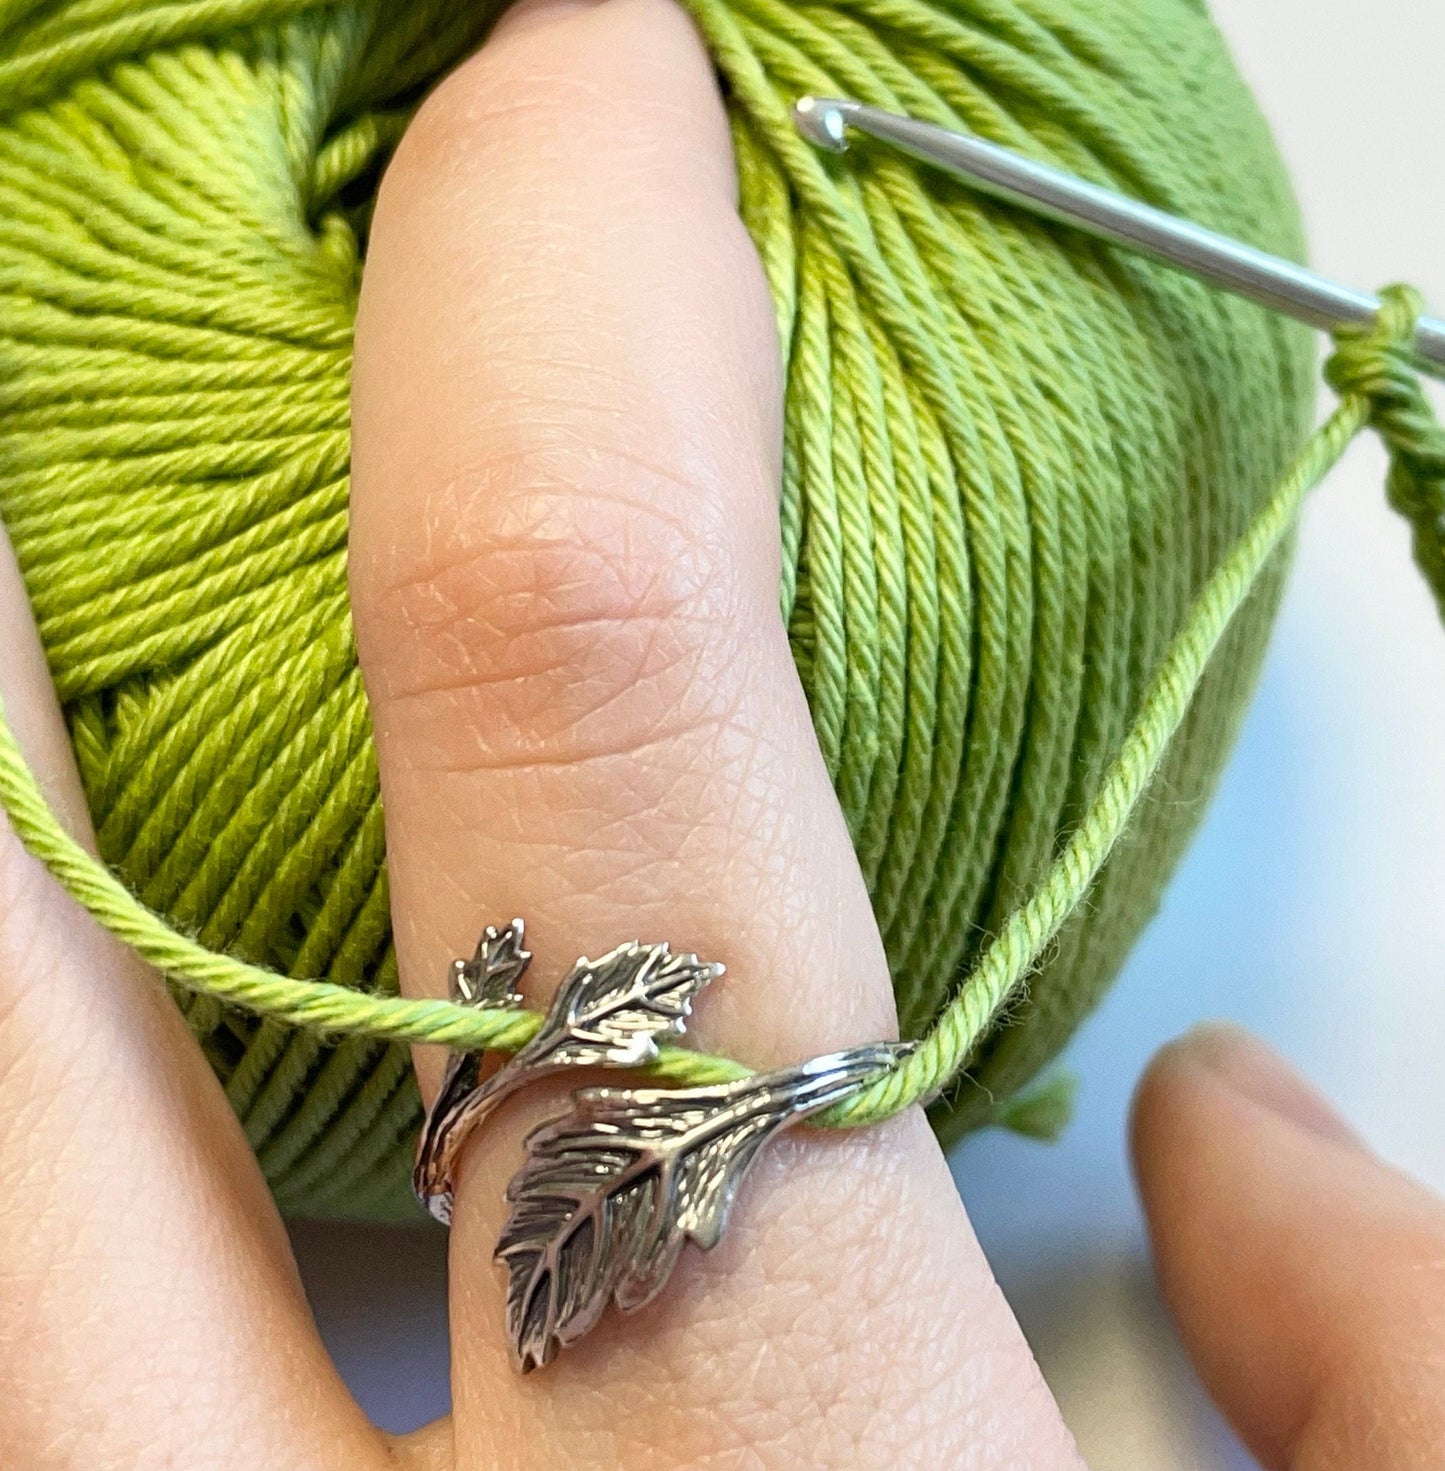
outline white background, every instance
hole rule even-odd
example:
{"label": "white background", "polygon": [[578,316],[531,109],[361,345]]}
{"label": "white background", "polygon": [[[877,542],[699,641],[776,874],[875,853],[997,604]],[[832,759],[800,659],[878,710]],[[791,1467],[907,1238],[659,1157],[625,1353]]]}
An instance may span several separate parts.
{"label": "white background", "polygon": [[[1132,1086],[1155,1047],[1201,1018],[1231,1017],[1255,1028],[1326,1086],[1359,1129],[1385,1154],[1445,1189],[1445,901],[1445,636],[1409,559],[1406,533],[1382,502],[1383,457],[1373,444],[1359,446],[1314,499],[1266,677],[1217,803],[1166,904],[1105,1006],[1086,1027],[1066,1060],[1085,1079],[1076,1122],[1052,1149],[1000,1135],[965,1142],[953,1164],[974,1222],[1094,1471],[1218,1471],[1251,1465],[1204,1400],[1156,1303],[1123,1149],[1124,1115]],[[1445,312],[1445,111],[1439,104],[1445,10],[1436,0],[1214,0],[1214,11],[1274,125],[1299,186],[1318,268],[1360,287],[1408,278]],[[443,1238],[433,1234],[306,1225],[294,1235],[325,1338],[369,1412],[390,1429],[416,1426],[447,1408]]]}

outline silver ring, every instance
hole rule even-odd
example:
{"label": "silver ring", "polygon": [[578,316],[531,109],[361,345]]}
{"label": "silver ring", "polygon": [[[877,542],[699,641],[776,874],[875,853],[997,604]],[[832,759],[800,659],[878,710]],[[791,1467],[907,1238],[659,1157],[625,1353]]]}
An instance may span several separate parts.
{"label": "silver ring", "polygon": [[[720,1240],[741,1182],[762,1148],[779,1131],[844,1099],[912,1051],[911,1044],[880,1043],[816,1057],[789,1069],[696,1088],[584,1089],[575,1094],[568,1112],[532,1131],[525,1142],[526,1160],[505,1190],[510,1209],[493,1257],[507,1271],[507,1330],[514,1362],[523,1373],[546,1364],[593,1328],[610,1302],[629,1313],[652,1301],[664,1287],[687,1241],[708,1251]],[[546,1019],[532,1040],[485,1080],[474,1055],[453,1052],[442,1087],[424,1122],[413,1179],[417,1196],[436,1219],[450,1223],[455,1163],[469,1134],[511,1093],[540,1077],[576,1067],[638,1068],[655,1059],[659,1043],[682,1035],[694,997],[725,968],[658,944],[630,942],[594,961],[581,957],[562,980]],[[516,984],[531,958],[522,946],[523,922],[517,919],[500,931],[488,926],[470,962],[453,962],[451,994],[461,1004],[483,1007],[520,1006]]]}
{"label": "silver ring", "polygon": [[[543,1076],[577,1067],[639,1068],[657,1058],[658,1042],[682,1036],[696,994],[725,971],[721,964],[700,962],[695,954],[674,955],[666,943],[647,945],[632,941],[595,960],[580,957],[560,983],[547,1018],[535,1037],[486,1080],[480,1080],[480,1059],[474,1054],[452,1052],[439,1094],[428,1111],[418,1145],[412,1185],[419,1200],[440,1222],[450,1222],[455,1164],[466,1139],[511,1093]],[[532,957],[523,946],[524,922],[518,917],[501,929],[486,927],[471,962],[453,961],[449,986],[452,1001],[481,1008],[519,1008],[524,1000],[516,988]]]}

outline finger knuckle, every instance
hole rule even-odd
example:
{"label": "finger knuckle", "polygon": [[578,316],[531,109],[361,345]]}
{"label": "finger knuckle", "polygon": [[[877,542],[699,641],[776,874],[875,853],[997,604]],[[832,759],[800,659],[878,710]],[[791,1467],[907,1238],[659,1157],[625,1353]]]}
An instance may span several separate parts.
{"label": "finger knuckle", "polygon": [[589,449],[585,454],[527,452],[492,457],[482,469],[424,495],[406,543],[388,548],[361,579],[355,603],[358,639],[372,697],[385,719],[423,719],[433,731],[449,726],[466,732],[464,760],[470,765],[573,760],[644,745],[668,730],[692,728],[715,714],[732,683],[743,594],[724,530],[684,511],[690,488],[624,454]]}

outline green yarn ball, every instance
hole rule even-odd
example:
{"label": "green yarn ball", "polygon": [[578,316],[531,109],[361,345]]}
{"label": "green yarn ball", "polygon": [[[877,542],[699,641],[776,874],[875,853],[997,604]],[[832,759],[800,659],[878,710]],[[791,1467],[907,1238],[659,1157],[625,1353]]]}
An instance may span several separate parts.
{"label": "green yarn ball", "polygon": [[[906,1033],[925,1029],[983,944],[1032,890],[1087,806],[1192,598],[1257,512],[1302,442],[1314,391],[1308,334],[1195,283],[1004,208],[883,149],[824,159],[794,134],[788,108],[802,92],[845,94],[984,134],[1273,250],[1299,253],[1297,213],[1268,133],[1199,0],[687,0],[728,85],[745,215],[771,280],[787,362],[783,599],[799,670],[887,944]],[[348,617],[345,582],[350,338],[370,202],[388,153],[425,88],[481,39],[489,9],[444,1],[14,0],[0,4],[0,511],[20,558],[106,860],[145,903],[203,942],[293,975],[394,992],[378,781]],[[1117,970],[1203,810],[1256,673],[1284,568],[1274,566],[1226,637],[1157,782],[1098,883],[934,1116],[946,1137],[989,1120],[1057,1051]],[[410,1211],[407,1176],[420,1110],[405,1047],[358,1038],[332,1047],[308,1032],[185,995],[186,1011],[286,1210],[383,1218]]]}

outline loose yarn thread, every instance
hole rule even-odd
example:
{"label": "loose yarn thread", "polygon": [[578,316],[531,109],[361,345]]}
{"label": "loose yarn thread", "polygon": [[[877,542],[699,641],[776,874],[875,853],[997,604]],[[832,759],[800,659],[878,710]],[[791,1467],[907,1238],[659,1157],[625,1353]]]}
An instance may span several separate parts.
{"label": "loose yarn thread", "polygon": [[[1049,0],[688,1],[729,86],[743,209],[772,284],[787,367],[783,601],[797,662],[886,941],[913,1057],[822,1122],[860,1125],[930,1098],[946,1134],[988,1120],[1052,1055],[1118,965],[1201,808],[1255,673],[1300,501],[1367,423],[1391,446],[1390,500],[1413,525],[1417,557],[1441,599],[1445,451],[1402,346],[1416,303],[1394,291],[1378,332],[1342,337],[1328,371],[1341,405],[1300,453],[1312,379],[1306,335],[1254,308],[991,204],[896,157],[824,161],[794,135],[787,106],[801,92],[840,92],[983,133],[1280,251],[1297,247],[1292,204],[1266,134],[1203,11],[1190,0],[1109,0],[1076,10]],[[383,1216],[404,1209],[409,1138],[420,1112],[402,1042],[515,1050],[538,1018],[397,998],[374,762],[346,616],[344,577],[350,320],[373,178],[423,87],[474,42],[485,19],[430,0],[410,4],[79,0],[0,7],[0,496],[65,708],[105,862],[67,838],[0,724],[0,798],[20,838],[86,908],[169,977],[288,1209]],[[740,1076],[742,1064],[672,1048],[656,1072],[689,1083]]]}
{"label": "loose yarn thread", "polygon": [[[875,1123],[933,1098],[965,1067],[975,1045],[1095,881],[1166,754],[1219,642],[1293,525],[1304,500],[1366,426],[1377,428],[1391,454],[1390,497],[1414,528],[1417,560],[1445,616],[1445,433],[1427,402],[1408,354],[1419,302],[1407,288],[1385,290],[1386,311],[1378,332],[1345,337],[1327,369],[1344,400],[1309,443],[1245,536],[1209,581],[1177,636],[1093,805],[1034,895],[1017,909],[912,1055],[883,1078],[818,1118],[821,1126],[854,1127]],[[299,981],[205,948],[156,916],[60,826],[25,761],[9,723],[0,714],[0,802],[22,842],[93,916],[162,972],[202,995],[323,1034],[514,1053],[536,1034],[544,1017],[539,1012],[468,1008],[451,1002],[370,995],[323,982]],[[662,1079],[693,1085],[732,1080],[751,1073],[741,1062],[667,1045],[647,1072]]]}

